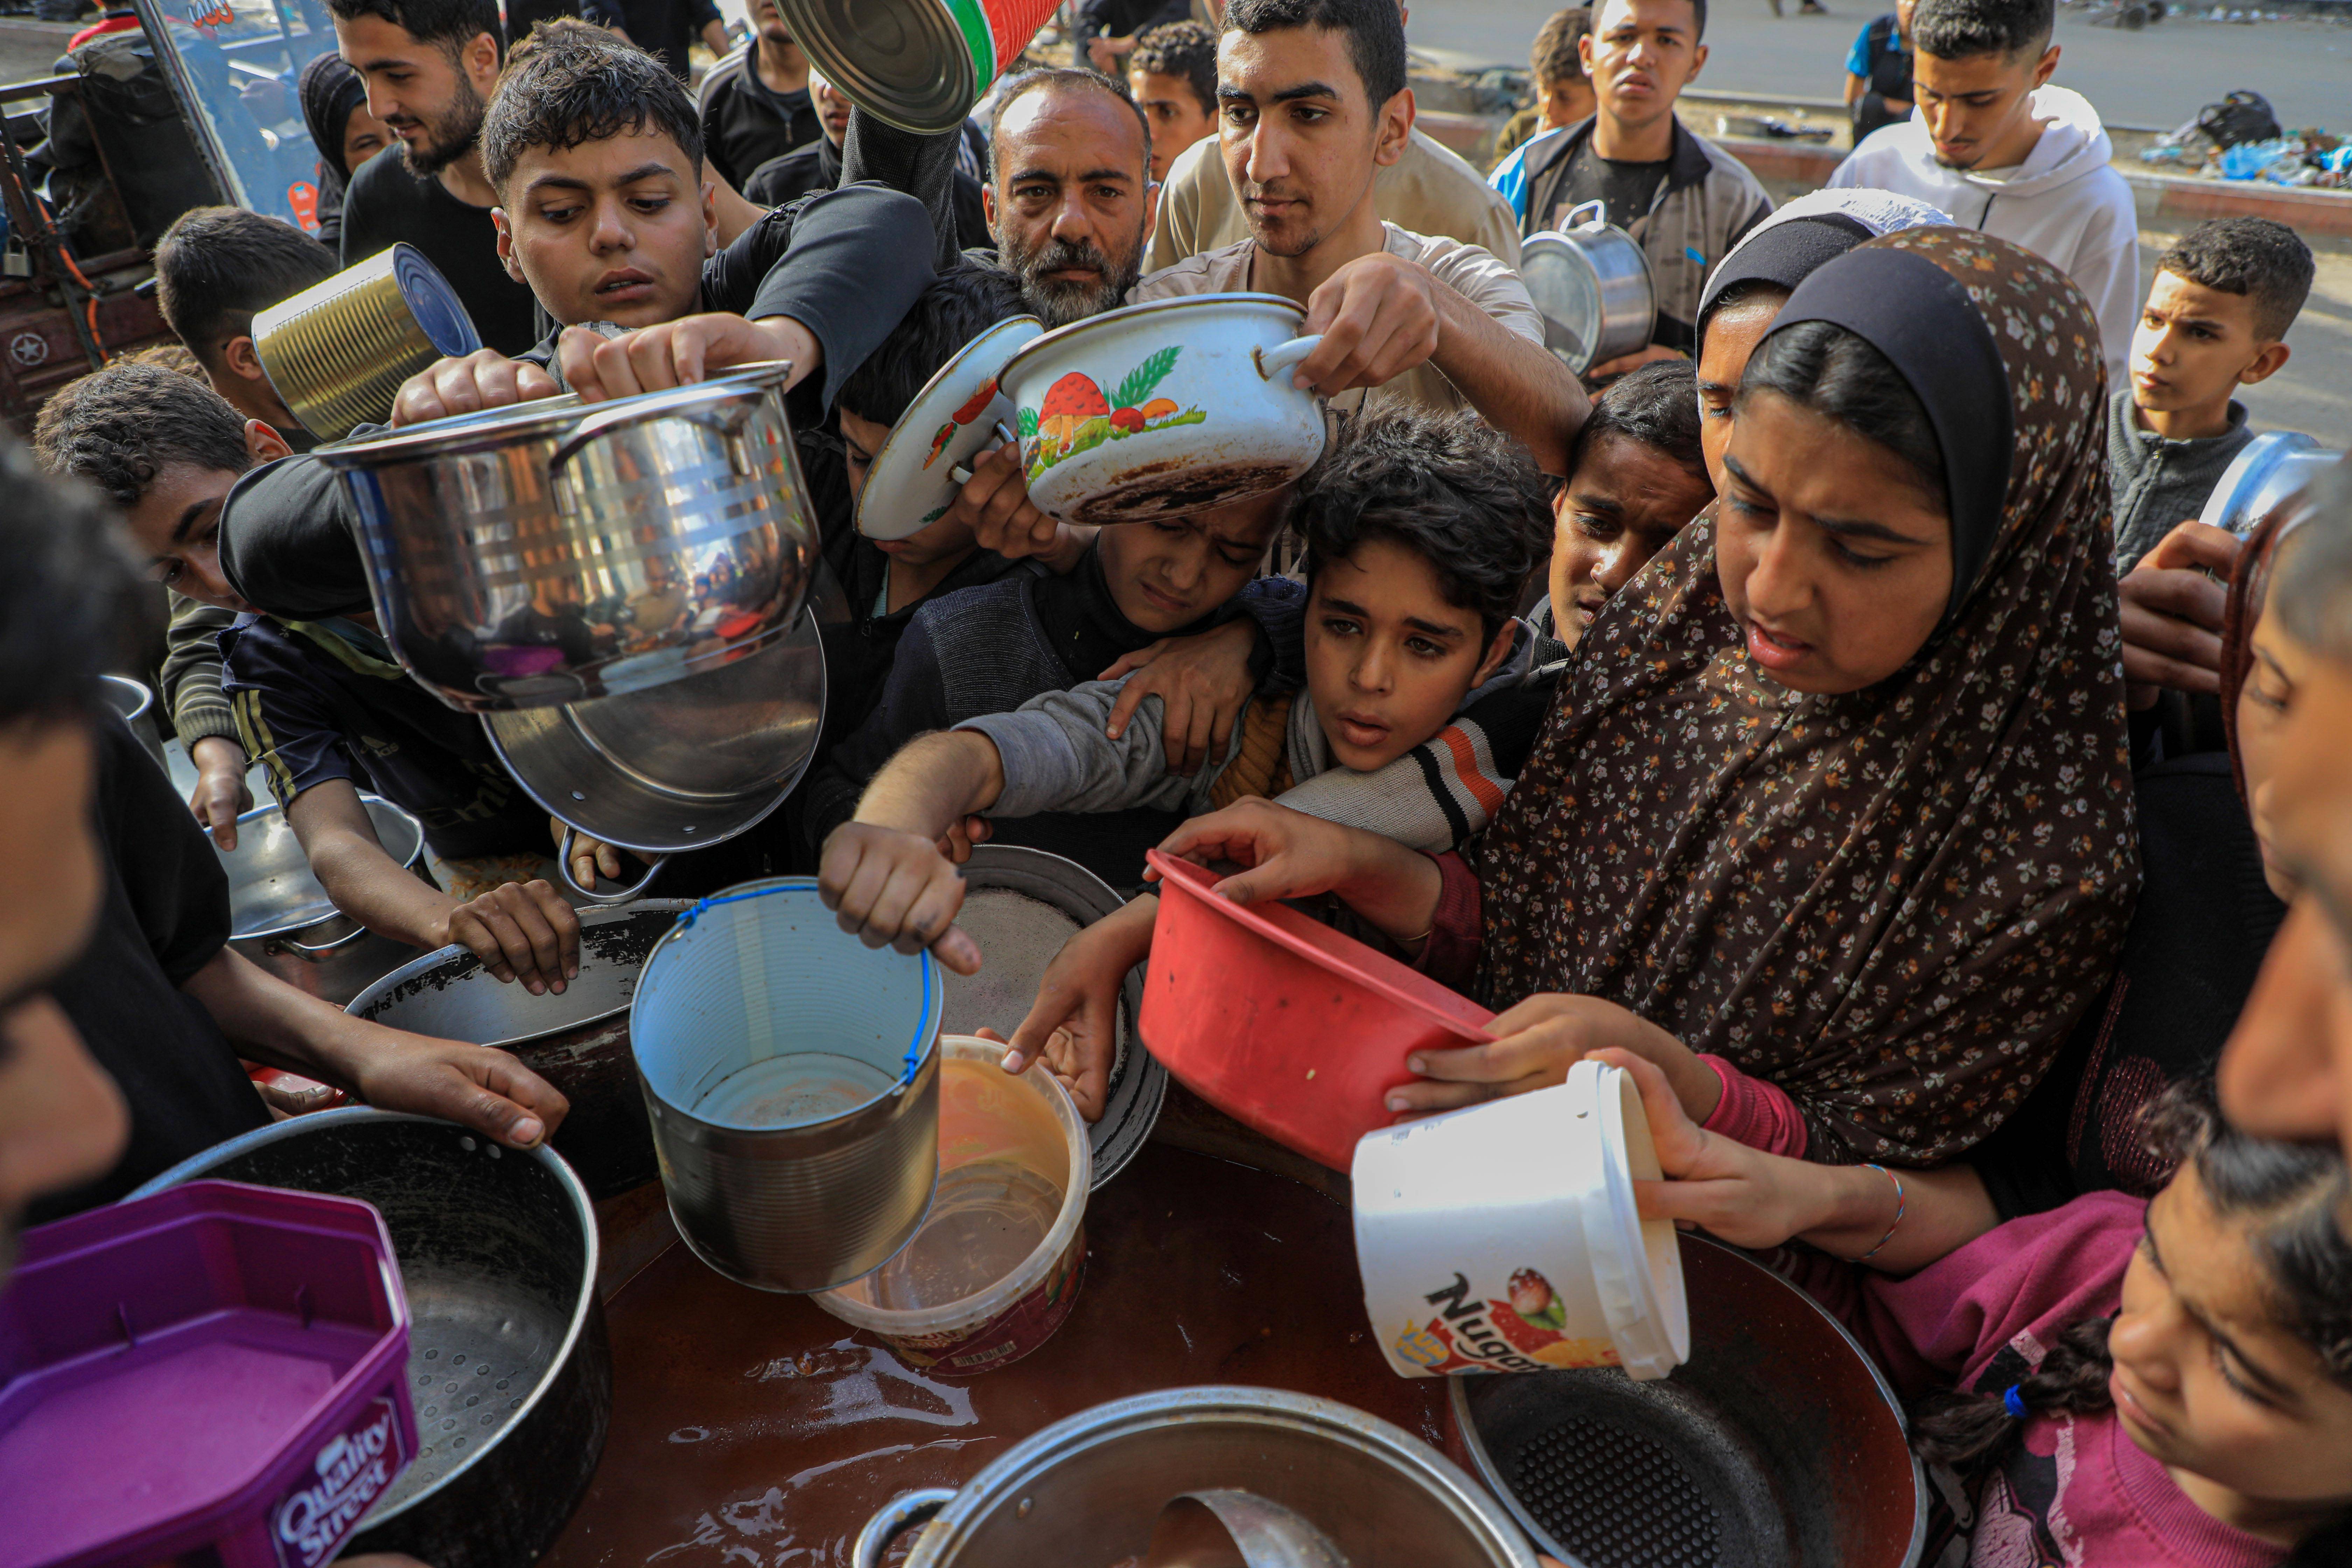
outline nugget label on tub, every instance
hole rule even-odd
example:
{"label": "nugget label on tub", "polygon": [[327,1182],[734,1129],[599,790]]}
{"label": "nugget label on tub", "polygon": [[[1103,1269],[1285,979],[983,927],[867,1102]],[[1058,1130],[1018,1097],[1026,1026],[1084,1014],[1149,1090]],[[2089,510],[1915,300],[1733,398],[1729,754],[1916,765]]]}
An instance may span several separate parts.
{"label": "nugget label on tub", "polygon": [[1450,1374],[1472,1371],[1527,1372],[1618,1364],[1619,1355],[1609,1341],[1565,1335],[1565,1308],[1543,1273],[1523,1267],[1510,1276],[1507,1299],[1482,1299],[1467,1277],[1457,1271],[1448,1286],[1425,1293],[1425,1300],[1437,1312],[1424,1321],[1407,1321],[1392,1338],[1393,1354],[1428,1374]]}
{"label": "nugget label on tub", "polygon": [[366,1512],[409,1462],[392,1399],[380,1395],[362,1408],[351,1426],[326,1440],[313,1458],[312,1471],[278,1500],[270,1515],[272,1539],[281,1568],[316,1568],[331,1558]]}

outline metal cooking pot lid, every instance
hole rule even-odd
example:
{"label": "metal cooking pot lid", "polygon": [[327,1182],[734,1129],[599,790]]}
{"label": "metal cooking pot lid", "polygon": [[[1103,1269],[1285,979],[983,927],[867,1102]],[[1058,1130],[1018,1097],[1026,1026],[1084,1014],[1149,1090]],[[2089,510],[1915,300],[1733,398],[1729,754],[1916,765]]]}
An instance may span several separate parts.
{"label": "metal cooking pot lid", "polygon": [[1602,326],[1601,295],[1597,272],[1574,237],[1546,232],[1523,242],[1520,275],[1545,323],[1546,346],[1580,374],[1591,362],[1591,345],[1599,343]]}
{"label": "metal cooking pot lid", "polygon": [[[1033,1005],[1047,965],[1076,930],[1118,910],[1126,901],[1084,867],[1050,853],[1024,847],[985,845],[976,848],[962,869],[968,892],[957,923],[976,940],[984,957],[980,973],[969,977],[946,973],[941,1027],[944,1033],[970,1034],[985,1026],[1009,1037]],[[1088,1128],[1094,1163],[1093,1186],[1099,1189],[1139,1152],[1157,1121],[1166,1087],[1166,1070],[1135,1042],[1134,1022],[1141,1003],[1141,966],[1138,965],[1122,986],[1118,1047],[1103,1116]]]}
{"label": "metal cooking pot lid", "polygon": [[[297,837],[279,807],[273,805],[246,813],[237,820],[238,846],[233,852],[215,849],[229,878],[233,941],[283,935],[340,916],[313,873]],[[423,853],[424,837],[421,823],[406,811],[378,796],[361,796],[380,843],[396,863],[412,866]]]}

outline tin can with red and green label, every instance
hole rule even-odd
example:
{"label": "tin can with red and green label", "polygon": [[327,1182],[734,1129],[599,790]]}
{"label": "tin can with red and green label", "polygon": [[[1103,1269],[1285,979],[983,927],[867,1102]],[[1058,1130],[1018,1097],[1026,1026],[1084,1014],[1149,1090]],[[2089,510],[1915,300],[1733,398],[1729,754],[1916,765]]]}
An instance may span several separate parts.
{"label": "tin can with red and green label", "polygon": [[819,72],[863,110],[901,130],[928,134],[956,129],[997,77],[1016,59],[1054,14],[1056,0],[775,0],[781,17]]}

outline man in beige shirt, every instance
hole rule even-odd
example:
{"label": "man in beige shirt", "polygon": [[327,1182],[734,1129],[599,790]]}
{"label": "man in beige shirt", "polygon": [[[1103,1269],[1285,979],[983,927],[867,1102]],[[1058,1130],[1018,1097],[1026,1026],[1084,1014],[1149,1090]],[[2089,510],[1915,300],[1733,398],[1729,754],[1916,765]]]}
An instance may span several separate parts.
{"label": "man in beige shirt", "polygon": [[1445,412],[1467,406],[1528,446],[1548,472],[1560,473],[1588,405],[1576,380],[1543,345],[1542,322],[1516,271],[1484,248],[1384,223],[1378,209],[1374,173],[1396,165],[1409,140],[1413,104],[1405,84],[1402,18],[1384,0],[1343,0],[1339,26],[1293,25],[1276,2],[1233,0],[1220,43],[1219,92],[1223,110],[1218,152],[1251,237],[1147,275],[1131,295],[1134,301],[1244,289],[1285,295],[1307,309],[1307,331],[1323,333],[1324,343],[1299,365],[1294,383],[1334,398],[1363,388]]}
{"label": "man in beige shirt", "polygon": [[[1374,205],[1381,217],[1409,232],[1446,237],[1482,247],[1515,269],[1519,261],[1520,234],[1511,205],[1466,162],[1420,130],[1413,129],[1398,161],[1377,170]],[[1167,171],[1146,264],[1150,270],[1171,266],[1190,256],[1232,245],[1249,237],[1249,227],[1213,138],[1200,142],[1176,156]]]}

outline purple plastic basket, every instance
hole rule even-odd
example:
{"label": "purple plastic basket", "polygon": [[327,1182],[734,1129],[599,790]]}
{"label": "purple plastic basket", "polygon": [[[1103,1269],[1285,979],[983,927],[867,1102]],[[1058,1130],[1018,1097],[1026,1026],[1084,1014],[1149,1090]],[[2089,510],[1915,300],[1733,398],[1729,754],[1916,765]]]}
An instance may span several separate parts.
{"label": "purple plastic basket", "polygon": [[374,1207],[354,1199],[205,1180],[31,1230],[0,1309],[0,1568],[97,1568],[150,1563],[211,1548],[224,1568],[316,1568],[329,1561],[417,1450],[415,1419],[404,1375],[410,1323],[389,1237]]}

